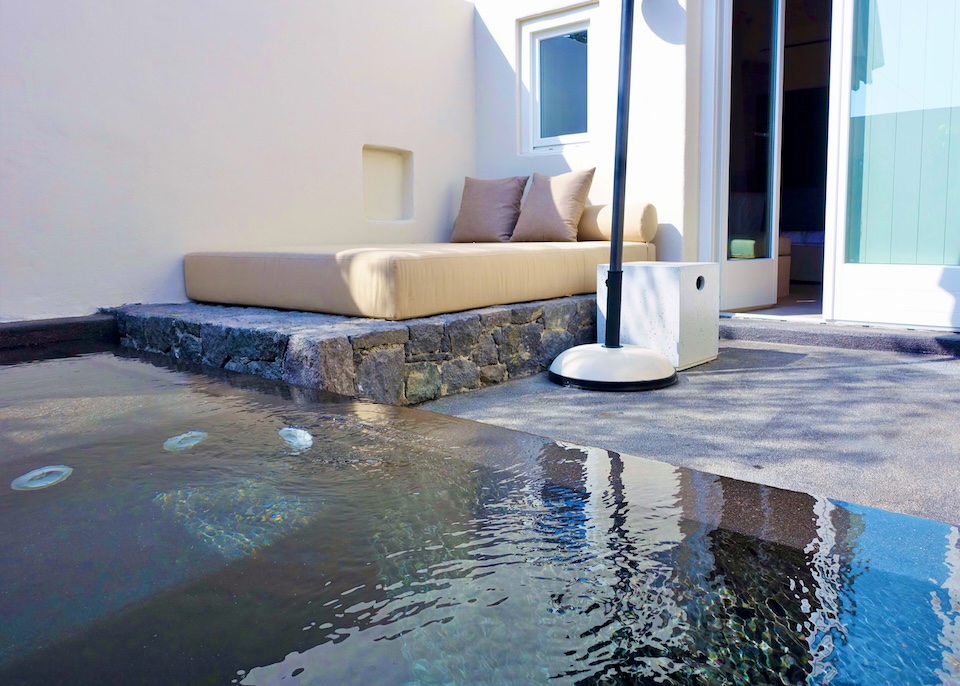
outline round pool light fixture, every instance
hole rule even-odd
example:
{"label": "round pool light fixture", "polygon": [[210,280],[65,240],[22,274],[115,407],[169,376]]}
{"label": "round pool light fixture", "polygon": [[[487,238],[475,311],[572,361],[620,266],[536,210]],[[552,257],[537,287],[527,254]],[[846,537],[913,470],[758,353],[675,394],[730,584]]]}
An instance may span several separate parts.
{"label": "round pool light fixture", "polygon": [[191,448],[201,442],[207,437],[207,433],[203,431],[190,431],[183,434],[167,439],[163,445],[164,449],[171,452],[180,452]]}
{"label": "round pool light fixture", "polygon": [[313,436],[307,431],[303,429],[294,427],[286,427],[278,431],[279,436],[284,440],[289,447],[299,452],[305,451],[311,447],[313,443]]}
{"label": "round pool light fixture", "polygon": [[11,483],[11,488],[18,491],[43,489],[61,482],[68,478],[73,472],[72,468],[64,465],[53,465],[39,468],[31,471],[15,479]]}

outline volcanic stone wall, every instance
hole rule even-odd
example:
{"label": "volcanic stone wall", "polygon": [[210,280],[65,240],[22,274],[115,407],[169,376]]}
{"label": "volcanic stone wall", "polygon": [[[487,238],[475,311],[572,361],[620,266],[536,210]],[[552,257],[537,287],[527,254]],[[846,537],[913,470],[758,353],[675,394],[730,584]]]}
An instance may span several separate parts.
{"label": "volcanic stone wall", "polygon": [[388,404],[410,405],[544,371],[558,354],[571,346],[596,341],[596,296],[584,295],[545,301],[502,306],[400,322],[252,308],[192,304],[128,305],[115,309],[122,345],[211,367],[220,368]]}

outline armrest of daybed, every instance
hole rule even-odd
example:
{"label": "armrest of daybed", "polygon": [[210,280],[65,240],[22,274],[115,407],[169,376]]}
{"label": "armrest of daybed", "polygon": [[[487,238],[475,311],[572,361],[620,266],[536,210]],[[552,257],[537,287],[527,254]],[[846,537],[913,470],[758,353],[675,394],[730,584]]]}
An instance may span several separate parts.
{"label": "armrest of daybed", "polygon": [[[648,204],[627,204],[624,209],[624,240],[630,242],[652,243],[658,231],[658,220],[657,211],[654,205]],[[578,226],[578,241],[612,240],[612,205],[586,205]]]}

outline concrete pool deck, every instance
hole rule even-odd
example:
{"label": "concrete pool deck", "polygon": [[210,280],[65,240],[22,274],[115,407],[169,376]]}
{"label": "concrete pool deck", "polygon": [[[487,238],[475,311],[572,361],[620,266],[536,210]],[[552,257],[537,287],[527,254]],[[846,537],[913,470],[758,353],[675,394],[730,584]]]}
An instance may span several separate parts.
{"label": "concrete pool deck", "polygon": [[425,403],[420,408],[583,445],[603,448],[740,479],[956,524],[960,523],[960,361],[955,357],[738,340],[721,340],[719,359],[681,373],[678,385],[658,391],[639,393],[606,393],[575,390],[554,385],[543,374]]}

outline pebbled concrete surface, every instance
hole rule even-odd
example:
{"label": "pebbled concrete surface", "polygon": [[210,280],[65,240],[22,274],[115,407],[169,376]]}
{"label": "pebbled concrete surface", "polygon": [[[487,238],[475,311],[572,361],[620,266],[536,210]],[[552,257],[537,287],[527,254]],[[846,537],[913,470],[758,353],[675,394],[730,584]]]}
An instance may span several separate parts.
{"label": "pebbled concrete surface", "polygon": [[600,447],[745,480],[960,525],[960,361],[952,356],[722,340],[718,360],[680,373],[680,383],[665,390],[642,393],[604,393],[557,387],[544,374],[422,404],[419,408],[589,446]]}

